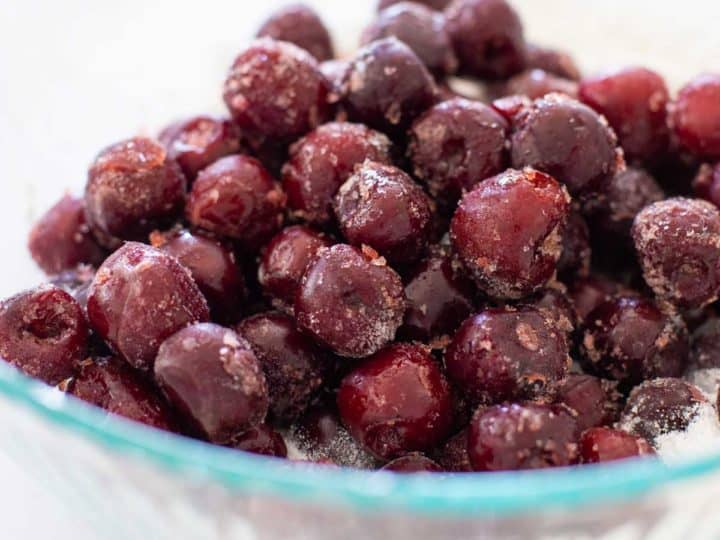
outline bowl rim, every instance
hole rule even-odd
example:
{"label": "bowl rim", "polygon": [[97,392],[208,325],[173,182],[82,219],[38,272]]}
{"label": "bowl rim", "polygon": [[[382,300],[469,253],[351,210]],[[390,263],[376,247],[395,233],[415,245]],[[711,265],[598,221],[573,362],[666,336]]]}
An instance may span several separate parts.
{"label": "bowl rim", "polygon": [[232,490],[338,505],[344,504],[358,511],[399,510],[429,514],[470,516],[485,514],[503,515],[557,508],[567,508],[598,501],[620,501],[634,498],[668,483],[691,479],[720,468],[720,451],[671,464],[652,458],[630,459],[613,463],[531,471],[513,472],[418,475],[406,475],[311,465],[249,454],[154,429],[107,413],[26,376],[4,362],[0,362],[0,394],[44,419],[117,453],[148,461],[172,472],[188,474],[197,480],[218,483]]}

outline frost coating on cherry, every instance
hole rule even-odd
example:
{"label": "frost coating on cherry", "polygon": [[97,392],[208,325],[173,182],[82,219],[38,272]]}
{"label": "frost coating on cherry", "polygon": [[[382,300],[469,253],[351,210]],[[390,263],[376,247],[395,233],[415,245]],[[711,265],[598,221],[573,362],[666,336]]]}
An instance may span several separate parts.
{"label": "frost coating on cherry", "polygon": [[367,245],[371,247],[393,264],[410,263],[418,259],[422,254],[429,239],[432,215],[431,202],[420,186],[413,181],[405,172],[395,167],[367,161],[361,165],[356,167],[355,171],[339,189],[335,197],[334,206],[335,214],[343,235],[350,244],[358,246]]}
{"label": "frost coating on cherry", "polygon": [[645,280],[648,285],[658,297],[683,308],[695,308],[704,306],[716,300],[720,291],[720,210],[707,201],[677,197],[657,202],[645,208],[636,216],[632,230],[632,235]]}
{"label": "frost coating on cherry", "polygon": [[405,300],[402,283],[397,273],[388,266],[384,260],[367,249],[363,251],[345,244],[338,244],[329,248],[322,248],[306,270],[295,303],[295,313],[298,326],[311,335],[320,343],[340,355],[355,358],[365,357],[379,350],[391,341],[402,322],[405,305]]}
{"label": "frost coating on cherry", "polygon": [[549,175],[530,169],[520,171],[510,169],[500,175],[487,179],[463,197],[453,217],[450,231],[452,243],[461,260],[480,289],[492,297],[510,299],[518,299],[540,289],[553,277],[562,249],[562,234],[570,209],[570,198],[565,188]]}
{"label": "frost coating on cherry", "polygon": [[187,269],[174,258],[154,248],[140,243],[128,242],[107,259],[98,270],[90,287],[87,310],[92,327],[115,351],[134,367],[147,371],[151,369],[159,347],[165,339],[188,324],[209,319],[209,311],[207,302]]}
{"label": "frost coating on cherry", "polygon": [[99,242],[107,248],[116,249],[123,240],[144,240],[149,232],[168,225],[181,214],[185,202],[186,180],[177,163],[170,159],[164,147],[153,139],[138,137],[114,144],[101,151],[89,169],[85,195],[85,213],[88,225]]}
{"label": "frost coating on cherry", "polygon": [[155,379],[167,398],[184,417],[204,436],[212,442],[222,444],[228,443],[236,436],[260,424],[264,419],[268,409],[268,395],[266,383],[261,367],[248,342],[232,330],[212,323],[196,323],[177,332],[164,341],[159,349],[154,367]]}

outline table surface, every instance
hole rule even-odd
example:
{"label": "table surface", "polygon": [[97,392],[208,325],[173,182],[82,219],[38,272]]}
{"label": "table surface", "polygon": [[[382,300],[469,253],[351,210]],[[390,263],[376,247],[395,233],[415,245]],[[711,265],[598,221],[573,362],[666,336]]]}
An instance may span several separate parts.
{"label": "table surface", "polygon": [[[4,259],[0,269],[0,299],[43,279],[26,254],[25,245],[29,224],[66,190],[81,194],[88,164],[100,147],[137,133],[150,134],[174,118],[199,112],[221,112],[220,87],[227,67],[268,11],[286,1],[249,2],[210,0],[192,3],[132,0],[117,2],[29,0],[0,4],[0,151],[1,174],[0,223]],[[571,49],[586,72],[622,65],[640,64],[662,71],[673,88],[705,69],[720,69],[720,34],[711,25],[720,19],[720,3],[707,0],[687,0],[681,4],[665,0],[606,0],[597,3],[580,0],[515,0],[531,41]],[[70,521],[62,506],[0,454],[1,538],[91,538],[80,523]],[[375,0],[357,2],[311,1],[334,30],[340,54],[350,54],[361,28],[371,17]]]}

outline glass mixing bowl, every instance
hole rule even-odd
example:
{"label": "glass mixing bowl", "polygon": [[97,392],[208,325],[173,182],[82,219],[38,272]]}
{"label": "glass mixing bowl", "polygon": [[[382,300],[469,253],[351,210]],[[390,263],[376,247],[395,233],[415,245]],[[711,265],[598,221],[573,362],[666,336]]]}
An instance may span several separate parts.
{"label": "glass mixing bowl", "polygon": [[528,472],[442,475],[401,475],[384,472],[366,472],[297,463],[245,454],[158,431],[106,414],[24,376],[6,365],[0,365],[0,423],[2,427],[2,449],[25,470],[30,471],[97,534],[97,538],[208,539],[364,539],[368,538],[454,540],[495,538],[550,539],[584,538],[626,540],[641,538],[720,538],[720,517],[716,510],[716,498],[720,492],[720,452],[669,466],[655,459],[636,459],[610,464]]}
{"label": "glass mixing bowl", "polygon": [[[555,539],[720,538],[720,519],[715,502],[720,491],[720,452],[669,465],[650,459],[571,469],[489,474],[407,476],[316,467],[247,455],[159,432],[106,415],[27,378],[0,363],[0,450],[36,479],[75,518],[92,529],[94,538],[127,539],[352,539],[385,538],[392,540],[522,538]],[[222,111],[218,90],[228,65],[264,16],[282,1],[234,2],[211,0],[190,5],[164,0],[88,4],[85,0],[15,2],[13,17],[0,17],[0,119],[0,161],[3,165],[0,225],[4,258],[0,270],[0,298],[41,281],[23,247],[30,223],[68,188],[80,194],[87,164],[100,147],[183,114]],[[720,33],[709,31],[720,16],[720,2],[687,0],[681,4],[653,0],[586,2],[578,0],[514,0],[524,19],[530,40],[571,49],[587,73],[610,64],[643,64],[660,70],[675,88],[720,57]],[[310,0],[329,22],[341,51],[351,52],[360,29],[372,14],[374,1],[341,3],[331,0]]]}

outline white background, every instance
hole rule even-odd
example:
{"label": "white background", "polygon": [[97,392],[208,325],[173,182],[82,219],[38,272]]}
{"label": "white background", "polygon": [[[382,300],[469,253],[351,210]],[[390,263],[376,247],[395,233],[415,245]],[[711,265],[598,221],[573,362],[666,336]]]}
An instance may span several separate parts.
{"label": "white background", "polygon": [[[100,147],[138,133],[151,133],[177,116],[222,111],[220,89],[227,66],[268,12],[285,1],[207,0],[200,2],[133,0],[0,0],[0,249],[0,298],[37,283],[41,277],[24,251],[28,225],[66,190],[81,193],[88,164]],[[720,70],[720,2],[697,0],[515,0],[530,40],[571,49],[586,72],[619,65],[640,64],[662,71],[673,88],[702,70]],[[0,456],[0,538],[87,538],[78,522],[68,522],[62,507]],[[374,0],[320,0],[307,2],[317,7],[332,28],[340,54],[350,55],[361,28],[373,14]]]}

